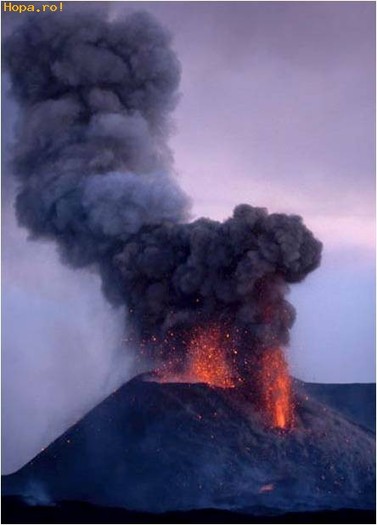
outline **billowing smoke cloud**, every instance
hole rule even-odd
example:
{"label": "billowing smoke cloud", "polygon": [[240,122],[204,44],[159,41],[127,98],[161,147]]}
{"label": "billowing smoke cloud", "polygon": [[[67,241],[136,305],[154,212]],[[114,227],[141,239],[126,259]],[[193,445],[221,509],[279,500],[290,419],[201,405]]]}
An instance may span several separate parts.
{"label": "billowing smoke cloud", "polygon": [[5,44],[4,56],[12,81],[14,94],[22,110],[14,159],[14,170],[22,184],[17,200],[17,212],[21,224],[26,225],[35,236],[49,236],[57,240],[65,259],[72,265],[79,266],[95,263],[119,243],[123,243],[143,225],[159,224],[164,221],[179,221],[187,217],[187,200],[171,175],[171,155],[166,142],[169,131],[169,114],[176,104],[180,74],[179,62],[170,48],[170,36],[146,13],[135,14],[122,21],[109,24],[97,15],[78,13],[73,16],[45,16],[30,20],[15,31]]}
{"label": "billowing smoke cloud", "polygon": [[238,365],[241,370],[248,363],[249,355],[272,345],[287,344],[289,330],[294,320],[294,309],[284,298],[288,283],[299,282],[320,263],[321,245],[303,224],[300,217],[269,213],[264,209],[243,205],[236,207],[231,218],[222,223],[203,218],[188,224],[189,201],[175,181],[171,154],[167,145],[170,128],[169,116],[177,101],[180,75],[180,65],[170,46],[170,37],[149,14],[139,12],[111,24],[98,16],[85,14],[37,17],[18,28],[5,44],[4,55],[16,98],[21,109],[14,158],[14,169],[20,183],[16,206],[19,221],[37,238],[54,238],[58,244],[64,261],[75,267],[94,266],[101,273],[105,296],[113,303],[127,305],[134,336],[159,356],[176,351],[185,354],[184,334],[201,324],[220,323],[232,332],[232,339],[242,341]]}

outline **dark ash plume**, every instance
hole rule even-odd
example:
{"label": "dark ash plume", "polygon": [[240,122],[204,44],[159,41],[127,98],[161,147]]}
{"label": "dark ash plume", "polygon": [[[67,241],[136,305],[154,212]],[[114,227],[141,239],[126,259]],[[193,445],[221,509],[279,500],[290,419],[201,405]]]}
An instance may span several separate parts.
{"label": "dark ash plume", "polygon": [[180,65],[170,46],[170,36],[147,13],[137,13],[121,21],[110,24],[98,16],[77,13],[73,16],[45,16],[31,19],[13,33],[4,46],[4,57],[12,81],[13,91],[21,109],[14,160],[14,170],[21,184],[17,202],[17,211],[20,222],[29,228],[35,236],[48,236],[56,239],[66,260],[72,265],[81,266],[95,262],[119,242],[124,242],[143,225],[159,224],[164,221],[179,221],[187,218],[188,201],[171,175],[171,155],[167,145],[169,130],[169,114],[176,104],[180,77]]}
{"label": "dark ash plume", "polygon": [[167,143],[170,128],[169,115],[176,104],[180,74],[179,62],[170,47],[170,37],[149,14],[138,13],[111,24],[93,15],[40,17],[24,24],[5,42],[4,57],[21,110],[13,167],[20,183],[16,206],[19,220],[36,237],[48,237],[56,239],[65,261],[73,266],[96,265],[102,276],[104,292],[111,302],[127,304],[134,333],[138,339],[149,343],[157,354],[179,348],[184,353],[186,333],[202,323],[220,323],[231,332],[240,349],[239,369],[247,365],[248,356],[272,345],[287,344],[289,330],[294,320],[294,308],[284,299],[288,283],[299,282],[320,264],[321,244],[303,224],[300,217],[266,213],[265,209],[242,205],[236,207],[231,218],[222,223],[203,218],[187,224],[189,203],[172,176],[172,158]]}

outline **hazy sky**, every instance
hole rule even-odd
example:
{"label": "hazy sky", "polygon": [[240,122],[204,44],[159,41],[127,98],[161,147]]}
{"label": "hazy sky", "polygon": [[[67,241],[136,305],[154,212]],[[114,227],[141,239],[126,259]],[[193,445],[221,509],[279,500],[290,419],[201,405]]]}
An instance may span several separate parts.
{"label": "hazy sky", "polygon": [[[82,8],[99,9],[113,17],[137,7],[151,11],[174,33],[174,45],[182,65],[182,98],[175,114],[176,131],[171,141],[179,180],[193,200],[193,214],[219,219],[229,216],[237,203],[246,202],[276,211],[299,214],[325,245],[323,265],[304,282],[292,288],[290,300],[297,308],[297,319],[288,353],[292,374],[309,381],[338,382],[366,382],[375,380],[374,350],[375,288],[374,233],[375,229],[374,120],[375,71],[374,2],[165,2],[109,2],[104,6],[97,2],[80,2]],[[113,312],[101,296],[98,277],[87,272],[75,272],[59,264],[53,244],[27,241],[27,233],[16,226],[12,208],[12,189],[3,176],[3,316],[3,471],[9,471],[21,465],[129,374],[127,355],[122,359],[121,312]],[[3,102],[5,162],[15,110],[6,95]],[[78,3],[65,2],[65,9],[78,9]],[[12,13],[14,23],[23,15]]]}

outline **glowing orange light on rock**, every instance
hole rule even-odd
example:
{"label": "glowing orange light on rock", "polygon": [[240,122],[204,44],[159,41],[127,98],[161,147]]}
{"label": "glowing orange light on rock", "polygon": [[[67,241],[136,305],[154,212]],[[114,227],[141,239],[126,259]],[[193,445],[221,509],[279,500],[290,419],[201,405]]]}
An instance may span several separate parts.
{"label": "glowing orange light on rock", "polygon": [[261,365],[260,382],[262,407],[264,411],[270,418],[270,424],[275,427],[282,429],[290,428],[294,422],[293,404],[291,379],[288,371],[288,367],[283,352],[280,348],[272,348],[264,351],[261,357]]}
{"label": "glowing orange light on rock", "polygon": [[262,485],[259,491],[259,493],[265,493],[270,492],[274,490],[274,485],[273,483],[269,483],[269,484]]}

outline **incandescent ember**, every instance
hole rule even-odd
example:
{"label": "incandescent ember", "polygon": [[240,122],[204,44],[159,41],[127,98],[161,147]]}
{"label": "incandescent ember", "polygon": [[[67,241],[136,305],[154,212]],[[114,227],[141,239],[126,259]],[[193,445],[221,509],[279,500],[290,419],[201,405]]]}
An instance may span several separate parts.
{"label": "incandescent ember", "polygon": [[155,380],[161,383],[203,383],[210,386],[228,389],[238,387],[244,389],[251,388],[250,397],[251,402],[264,414],[266,425],[281,429],[290,429],[294,424],[294,404],[292,390],[292,384],[283,350],[279,347],[266,349],[260,354],[259,365],[251,368],[249,376],[242,376],[236,364],[237,348],[232,341],[229,332],[223,333],[219,326],[213,325],[208,327],[194,330],[185,353],[185,362],[164,361],[162,365],[154,374]]}

